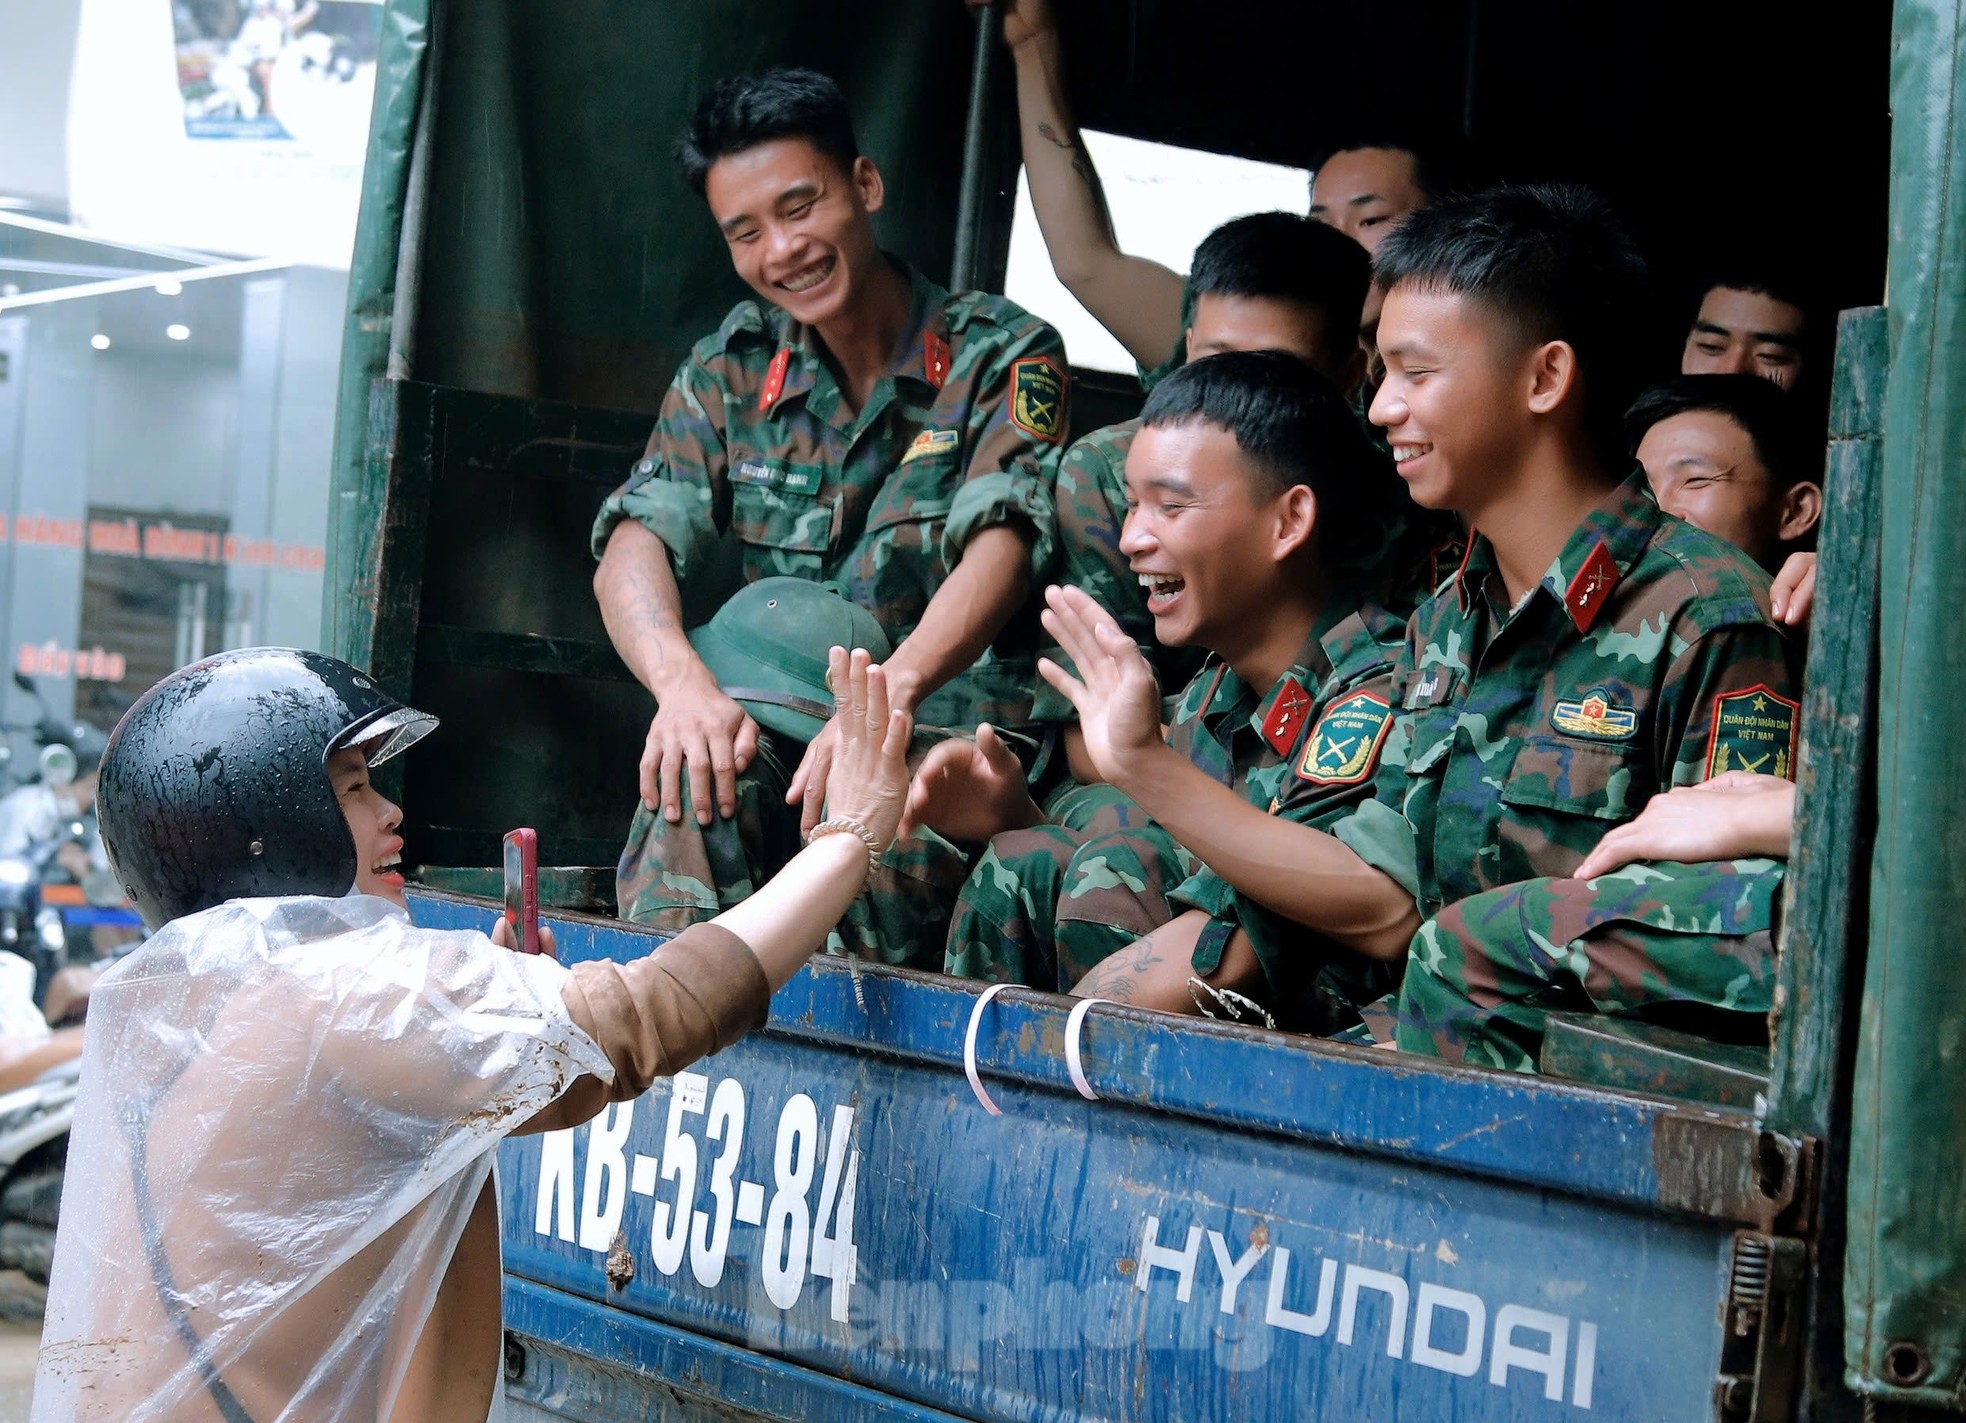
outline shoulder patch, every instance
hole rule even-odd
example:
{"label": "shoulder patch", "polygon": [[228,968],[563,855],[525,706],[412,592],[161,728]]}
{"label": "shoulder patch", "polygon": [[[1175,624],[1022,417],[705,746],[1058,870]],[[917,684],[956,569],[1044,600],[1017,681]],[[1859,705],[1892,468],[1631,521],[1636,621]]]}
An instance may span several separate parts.
{"label": "shoulder patch", "polygon": [[1376,769],[1379,753],[1393,720],[1389,701],[1362,689],[1329,704],[1311,731],[1296,771],[1298,778],[1323,786],[1353,785],[1367,780]]}
{"label": "shoulder patch", "polygon": [[1048,357],[1027,357],[1013,361],[1010,386],[1010,417],[1015,426],[1038,439],[1056,442],[1062,435],[1064,427],[1063,412],[1066,377]]}
{"label": "shoulder patch", "polygon": [[1744,771],[1792,779],[1799,726],[1799,704],[1761,684],[1744,691],[1716,695],[1713,707],[1710,752],[1705,774],[1708,779],[1728,771]]}
{"label": "shoulder patch", "polygon": [[1632,736],[1637,729],[1638,719],[1635,709],[1616,705],[1607,690],[1599,686],[1580,699],[1556,701],[1549,719],[1554,730],[1567,736],[1596,740],[1624,740]]}

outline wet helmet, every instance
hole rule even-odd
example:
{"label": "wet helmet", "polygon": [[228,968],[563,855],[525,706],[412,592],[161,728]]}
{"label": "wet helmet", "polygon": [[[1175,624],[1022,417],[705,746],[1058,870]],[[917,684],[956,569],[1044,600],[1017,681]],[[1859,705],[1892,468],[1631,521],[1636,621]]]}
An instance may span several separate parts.
{"label": "wet helmet", "polygon": [[325,768],[329,755],[346,746],[367,745],[370,765],[384,761],[435,728],[436,718],[403,706],[348,664],[305,650],[258,648],[223,653],[166,676],[138,699],[112,733],[102,759],[97,811],[105,850],[122,888],[149,928],[241,896],[344,895],[356,881],[357,851]]}

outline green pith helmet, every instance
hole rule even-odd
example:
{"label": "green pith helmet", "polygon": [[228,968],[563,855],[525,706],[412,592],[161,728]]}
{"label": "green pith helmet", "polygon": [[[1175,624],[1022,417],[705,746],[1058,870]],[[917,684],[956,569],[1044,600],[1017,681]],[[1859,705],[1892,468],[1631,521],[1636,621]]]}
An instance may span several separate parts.
{"label": "green pith helmet", "polygon": [[890,643],[872,614],[842,596],[834,587],[794,577],[770,577],[749,584],[726,601],[708,623],[690,633],[690,642],[728,696],[741,703],[760,725],[804,743],[813,739],[831,716],[834,702],[826,681],[830,647],[864,648],[878,664],[891,655]]}

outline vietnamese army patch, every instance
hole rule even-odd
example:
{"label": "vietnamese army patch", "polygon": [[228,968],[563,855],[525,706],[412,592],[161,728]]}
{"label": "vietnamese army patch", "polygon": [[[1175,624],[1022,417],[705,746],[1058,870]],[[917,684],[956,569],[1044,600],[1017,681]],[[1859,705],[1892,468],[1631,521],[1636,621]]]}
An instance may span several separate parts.
{"label": "vietnamese army patch", "polygon": [[914,438],[900,462],[904,465],[917,459],[952,452],[959,446],[960,433],[954,429],[924,429]]}
{"label": "vietnamese army patch", "polygon": [[1710,751],[1706,771],[1707,779],[1732,770],[1792,778],[1799,725],[1799,703],[1776,693],[1763,684],[1747,690],[1716,696],[1713,708]]}
{"label": "vietnamese army patch", "polygon": [[1638,717],[1634,709],[1615,705],[1604,688],[1595,688],[1580,700],[1561,700],[1555,703],[1550,719],[1553,728],[1564,735],[1593,740],[1622,740],[1631,737],[1637,728]]}
{"label": "vietnamese army patch", "polygon": [[1020,429],[1041,440],[1056,441],[1063,432],[1064,378],[1047,358],[1029,357],[1015,361],[1012,366],[1010,415],[1013,423]]}
{"label": "vietnamese army patch", "polygon": [[1392,709],[1387,701],[1361,689],[1329,705],[1314,726],[1295,774],[1317,785],[1334,786],[1358,784],[1369,778],[1376,768],[1380,750],[1392,722]]}

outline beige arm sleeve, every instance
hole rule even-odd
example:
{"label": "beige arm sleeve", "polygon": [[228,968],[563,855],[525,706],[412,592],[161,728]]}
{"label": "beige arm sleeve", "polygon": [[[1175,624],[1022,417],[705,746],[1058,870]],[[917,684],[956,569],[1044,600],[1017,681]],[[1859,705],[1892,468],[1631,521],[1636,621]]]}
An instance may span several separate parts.
{"label": "beige arm sleeve", "polygon": [[742,939],[714,923],[689,927],[649,956],[628,964],[592,960],[574,965],[561,994],[573,1021],[601,1047],[616,1071],[612,1085],[585,1075],[519,1129],[519,1134],[567,1128],[594,1117],[608,1104],[640,1096],[652,1082],[730,1044],[766,1023],[771,987],[756,957]]}

